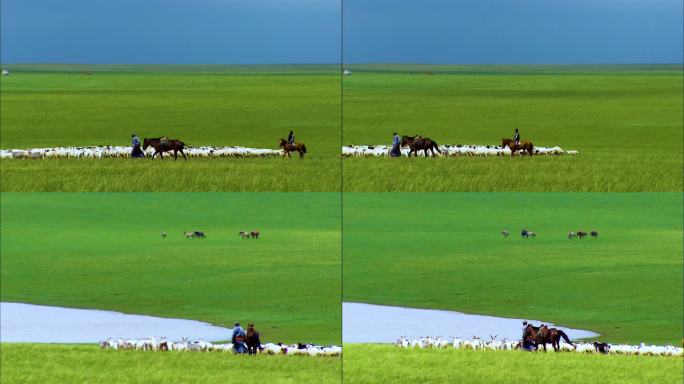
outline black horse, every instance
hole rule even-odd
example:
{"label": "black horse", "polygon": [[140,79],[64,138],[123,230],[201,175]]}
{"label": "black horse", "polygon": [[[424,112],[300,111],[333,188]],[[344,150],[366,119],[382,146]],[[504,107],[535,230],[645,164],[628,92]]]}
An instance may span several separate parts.
{"label": "black horse", "polygon": [[197,238],[203,239],[207,237],[206,236],[203,231],[194,231],[194,237]]}
{"label": "black horse", "polygon": [[173,151],[174,153],[174,160],[176,160],[179,152],[183,155],[184,159],[187,160],[187,156],[183,151],[184,147],[184,143],[182,141],[175,139],[167,139],[162,142],[162,138],[144,138],[143,145],[143,150],[145,150],[150,146],[154,148],[155,152],[152,156],[153,159],[158,153],[161,160],[163,160],[163,153]]}

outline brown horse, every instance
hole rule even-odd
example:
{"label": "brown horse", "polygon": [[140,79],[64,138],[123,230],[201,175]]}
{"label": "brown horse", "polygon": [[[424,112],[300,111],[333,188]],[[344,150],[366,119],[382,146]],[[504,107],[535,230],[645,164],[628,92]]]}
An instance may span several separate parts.
{"label": "brown horse", "polygon": [[174,139],[168,139],[163,143],[161,142],[161,138],[144,138],[143,145],[143,150],[144,150],[151,146],[155,149],[155,153],[152,156],[153,159],[155,155],[159,154],[159,158],[163,160],[163,153],[173,151],[174,153],[174,160],[176,160],[178,152],[182,154],[185,160],[187,160],[187,156],[183,151],[184,147],[184,143],[182,141]]}
{"label": "brown horse", "polygon": [[515,141],[509,138],[503,138],[502,141],[501,148],[505,148],[508,147],[511,151],[511,155],[514,156],[516,151],[522,150],[522,156],[526,152],[531,156],[533,155],[533,151],[534,147],[532,142],[528,141],[522,141],[516,145]]}
{"label": "brown horse", "polygon": [[425,157],[428,157],[428,152],[430,150],[431,156],[435,157],[435,150],[439,153],[441,153],[437,143],[433,140],[429,138],[423,138],[417,135],[412,137],[407,136],[403,135],[400,144],[401,147],[408,146],[410,150],[409,153],[409,158],[413,152],[417,158],[418,150],[423,150]]}
{"label": "brown horse", "polygon": [[291,158],[290,152],[298,152],[301,159],[304,155],[307,151],[306,147],[304,143],[296,142],[293,144],[288,143],[285,139],[281,138],[279,142],[279,146],[284,149],[284,156]]}
{"label": "brown horse", "polygon": [[253,324],[248,324],[248,328],[246,333],[245,342],[247,346],[249,356],[250,355],[256,355],[258,350],[262,350],[260,339],[260,332],[256,331]]}
{"label": "brown horse", "polygon": [[539,345],[543,346],[545,352],[547,351],[546,344],[550,343],[557,353],[560,349],[560,339],[562,338],[569,344],[574,345],[564,331],[554,328],[549,328],[545,325],[538,327],[528,324],[525,329],[523,335],[523,339],[532,339],[535,343],[535,349],[539,350]]}
{"label": "brown horse", "polygon": [[249,235],[250,235],[252,239],[258,239],[260,234],[259,231],[251,231]]}

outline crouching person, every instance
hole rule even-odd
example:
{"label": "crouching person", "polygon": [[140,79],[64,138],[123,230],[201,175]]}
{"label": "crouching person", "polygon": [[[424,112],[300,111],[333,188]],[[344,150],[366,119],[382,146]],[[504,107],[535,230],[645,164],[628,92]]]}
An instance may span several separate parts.
{"label": "crouching person", "polygon": [[240,325],[238,321],[237,323],[236,321],[231,341],[233,345],[233,352],[236,354],[242,354],[247,352],[247,348],[245,342],[245,338],[246,334],[244,330]]}

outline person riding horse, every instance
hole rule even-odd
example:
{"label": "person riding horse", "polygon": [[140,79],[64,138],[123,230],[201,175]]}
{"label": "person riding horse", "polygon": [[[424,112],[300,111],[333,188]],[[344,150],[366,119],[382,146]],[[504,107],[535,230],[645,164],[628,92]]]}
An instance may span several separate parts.
{"label": "person riding horse", "polygon": [[293,132],[294,131],[290,131],[288,135],[287,142],[291,147],[293,147],[295,143],[295,136]]}
{"label": "person riding horse", "polygon": [[131,156],[133,158],[145,158],[144,153],[141,148],[141,144],[139,139],[136,134],[132,134],[131,137],[131,145],[132,149]]}
{"label": "person riding horse", "polygon": [[390,153],[391,157],[400,157],[401,155],[400,148],[399,150],[400,144],[400,139],[399,135],[395,132],[393,134],[392,147]]}
{"label": "person riding horse", "polygon": [[245,339],[246,333],[242,327],[241,327],[239,322],[236,322],[234,327],[231,341],[233,345],[233,352],[236,354],[241,354],[247,352],[247,348],[245,343]]}
{"label": "person riding horse", "polygon": [[513,139],[516,146],[518,146],[520,143],[520,137],[519,130],[516,128],[515,130]]}

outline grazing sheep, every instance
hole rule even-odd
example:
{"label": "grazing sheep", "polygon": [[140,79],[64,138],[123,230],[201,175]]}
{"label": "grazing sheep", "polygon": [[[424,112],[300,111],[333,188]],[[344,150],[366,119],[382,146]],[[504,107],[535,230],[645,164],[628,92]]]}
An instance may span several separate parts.
{"label": "grazing sheep", "polygon": [[166,232],[162,231],[161,234],[162,239],[165,239],[167,236]]}
{"label": "grazing sheep", "polygon": [[184,236],[186,239],[190,239],[195,237],[195,232],[184,232]]}
{"label": "grazing sheep", "polygon": [[240,235],[242,239],[249,239],[250,237],[250,233],[245,231],[240,231],[239,233],[239,237]]}
{"label": "grazing sheep", "polygon": [[509,234],[509,231],[506,229],[502,231],[501,234],[502,234],[504,238],[508,238]]}

